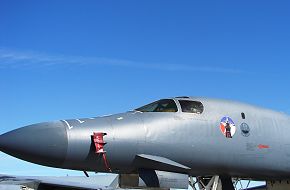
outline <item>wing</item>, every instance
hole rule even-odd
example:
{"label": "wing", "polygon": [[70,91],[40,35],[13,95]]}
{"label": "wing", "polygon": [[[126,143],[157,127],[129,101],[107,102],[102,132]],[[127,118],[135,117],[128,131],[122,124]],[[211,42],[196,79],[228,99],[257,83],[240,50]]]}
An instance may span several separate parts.
{"label": "wing", "polygon": [[12,190],[21,189],[25,187],[35,189],[43,189],[47,190],[54,189],[66,190],[70,189],[83,190],[111,190],[115,189],[114,184],[116,184],[115,180],[116,176],[103,176],[81,177],[40,177],[36,176],[34,177],[14,176],[0,175],[0,189]]}

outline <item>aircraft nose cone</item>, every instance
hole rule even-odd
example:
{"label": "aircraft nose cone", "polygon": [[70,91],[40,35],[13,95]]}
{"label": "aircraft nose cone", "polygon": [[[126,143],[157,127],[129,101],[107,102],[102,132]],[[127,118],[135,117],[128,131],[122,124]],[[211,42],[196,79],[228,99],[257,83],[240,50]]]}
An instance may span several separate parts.
{"label": "aircraft nose cone", "polygon": [[8,154],[23,160],[43,165],[57,167],[61,167],[66,157],[68,142],[68,140],[66,128],[61,121],[56,122],[50,122],[30,125],[22,128],[20,128],[4,134],[0,136],[0,150]]}

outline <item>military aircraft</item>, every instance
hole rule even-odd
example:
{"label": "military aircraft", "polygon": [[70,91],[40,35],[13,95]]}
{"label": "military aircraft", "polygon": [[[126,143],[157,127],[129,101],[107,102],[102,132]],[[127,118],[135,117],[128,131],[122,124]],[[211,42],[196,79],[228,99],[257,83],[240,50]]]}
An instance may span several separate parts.
{"label": "military aircraft", "polygon": [[83,190],[115,190],[118,185],[118,178],[113,175],[107,176],[109,175],[97,175],[89,177],[75,176],[56,177],[42,176],[20,176],[0,175],[0,190],[35,190],[33,189],[41,190],[48,190],[52,189],[63,190],[70,190],[74,189]]}
{"label": "military aircraft", "polygon": [[178,97],[162,99],[128,112],[100,117],[63,120],[36,124],[31,125],[11,131],[0,136],[0,150],[8,154],[30,162],[42,165],[73,170],[107,172],[120,174],[120,186],[137,187],[139,176],[148,187],[161,187],[159,171],[165,171],[170,173],[167,181],[178,181],[179,188],[184,188],[188,176],[198,177],[198,183],[204,184],[204,188],[211,188],[234,189],[232,179],[250,179],[267,181],[267,188],[278,189],[285,186],[290,189],[287,179],[290,179],[290,117],[282,113],[259,107],[233,101],[207,98],[182,96]]}

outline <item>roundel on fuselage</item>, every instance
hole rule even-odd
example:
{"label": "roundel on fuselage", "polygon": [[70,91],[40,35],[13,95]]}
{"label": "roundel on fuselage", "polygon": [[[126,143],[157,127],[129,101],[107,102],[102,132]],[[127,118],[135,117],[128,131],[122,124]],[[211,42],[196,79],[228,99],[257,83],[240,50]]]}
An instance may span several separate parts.
{"label": "roundel on fuselage", "polygon": [[234,122],[230,117],[226,116],[222,118],[220,122],[220,129],[223,135],[227,138],[232,138],[234,135],[236,131],[236,127]]}

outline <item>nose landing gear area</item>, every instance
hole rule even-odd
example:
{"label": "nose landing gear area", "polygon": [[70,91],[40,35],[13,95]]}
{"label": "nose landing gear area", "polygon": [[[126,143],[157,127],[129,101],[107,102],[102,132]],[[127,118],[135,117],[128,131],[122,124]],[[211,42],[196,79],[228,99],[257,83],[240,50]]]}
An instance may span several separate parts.
{"label": "nose landing gear area", "polygon": [[194,190],[199,190],[197,189],[204,190],[235,190],[234,185],[230,176],[223,177],[217,176],[213,176],[211,177],[197,177],[195,182],[191,176],[189,179],[189,184],[192,188]]}
{"label": "nose landing gear area", "polygon": [[266,185],[261,181],[244,180],[235,178],[231,178],[230,176],[210,176],[206,177],[200,177],[192,178],[194,177],[189,177],[189,183],[190,187],[194,190],[267,190],[283,190],[290,189],[290,180],[287,184],[287,181],[283,181],[277,182],[279,181],[267,182]]}

